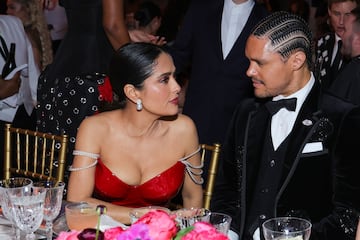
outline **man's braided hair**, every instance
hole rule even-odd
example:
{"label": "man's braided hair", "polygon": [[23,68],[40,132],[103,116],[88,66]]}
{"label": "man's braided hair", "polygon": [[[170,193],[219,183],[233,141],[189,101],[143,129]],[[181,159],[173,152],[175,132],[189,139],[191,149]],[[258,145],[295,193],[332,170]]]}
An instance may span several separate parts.
{"label": "man's braided hair", "polygon": [[310,29],[308,25],[305,20],[298,16],[284,11],[278,11],[268,16],[258,23],[251,34],[259,38],[268,38],[270,41],[270,50],[279,53],[286,62],[290,55],[296,51],[303,51],[306,55],[308,67],[312,67],[312,34]]}

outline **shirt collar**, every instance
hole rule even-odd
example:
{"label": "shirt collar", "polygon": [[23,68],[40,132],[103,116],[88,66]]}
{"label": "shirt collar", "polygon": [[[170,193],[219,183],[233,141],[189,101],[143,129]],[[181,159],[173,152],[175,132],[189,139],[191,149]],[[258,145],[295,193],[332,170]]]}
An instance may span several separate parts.
{"label": "shirt collar", "polygon": [[313,74],[311,71],[311,75],[309,80],[305,86],[296,92],[288,96],[279,95],[273,98],[274,101],[281,100],[279,99],[297,98],[296,111],[294,112],[298,112],[300,109],[302,105],[312,88],[315,82],[315,79]]}
{"label": "shirt collar", "polygon": [[225,11],[229,11],[234,8],[236,9],[251,8],[254,4],[254,0],[248,0],[245,2],[238,4],[234,3],[233,0],[225,0],[224,3],[224,9]]}

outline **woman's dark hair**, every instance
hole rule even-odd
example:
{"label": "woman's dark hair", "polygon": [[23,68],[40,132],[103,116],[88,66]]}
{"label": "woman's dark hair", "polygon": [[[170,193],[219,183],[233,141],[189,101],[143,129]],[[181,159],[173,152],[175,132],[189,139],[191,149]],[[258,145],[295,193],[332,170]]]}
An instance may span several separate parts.
{"label": "woman's dark hair", "polygon": [[161,47],[150,43],[139,42],[135,43],[129,43],[122,46],[113,56],[110,63],[109,72],[109,77],[115,96],[111,107],[107,106],[106,110],[120,108],[125,108],[127,98],[124,92],[124,86],[127,84],[132,84],[137,89],[142,89],[145,79],[152,75],[154,67],[157,63],[156,61],[161,53],[169,53]]}
{"label": "woman's dark hair", "polygon": [[148,1],[141,4],[138,11],[135,13],[134,18],[139,22],[139,26],[141,27],[145,27],[146,26],[156,17],[161,17],[161,10],[159,6],[152,2]]}

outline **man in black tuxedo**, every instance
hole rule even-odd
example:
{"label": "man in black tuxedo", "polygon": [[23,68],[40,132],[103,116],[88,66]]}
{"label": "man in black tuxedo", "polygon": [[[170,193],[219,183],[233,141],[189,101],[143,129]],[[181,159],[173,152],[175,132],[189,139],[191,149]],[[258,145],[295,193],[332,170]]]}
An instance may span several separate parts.
{"label": "man in black tuxedo", "polygon": [[342,48],[342,54],[347,58],[351,60],[349,62],[339,74],[331,86],[329,90],[336,95],[353,103],[360,106],[360,7],[356,7],[358,8],[353,9],[348,20],[345,24],[345,30],[342,36],[343,45]]}
{"label": "man in black tuxedo", "polygon": [[350,14],[351,10],[355,8],[360,2],[359,0],[328,0],[328,12],[330,24],[333,31],[327,33],[319,38],[315,46],[316,61],[315,62],[314,73],[315,77],[321,84],[322,90],[327,90],[331,85],[334,81],[339,73],[344,67],[346,63],[344,60],[340,50],[342,42],[341,41],[341,37],[345,30],[344,24]]}
{"label": "man in black tuxedo", "polygon": [[[321,94],[319,83],[315,79],[310,69],[312,63],[311,42],[311,31],[306,22],[298,16],[285,12],[275,12],[258,24],[251,33],[246,44],[245,53],[250,62],[247,73],[252,79],[256,99],[243,100],[235,111],[224,145],[211,206],[212,211],[223,212],[232,216],[231,239],[237,239],[236,232],[240,240],[262,239],[261,223],[270,218],[281,216],[294,216],[310,219],[313,225],[311,239],[341,240],[354,238],[358,217],[357,212],[360,201],[360,181],[355,177],[360,168],[358,158],[354,157],[349,158],[349,153],[357,155],[359,142],[350,137],[360,133],[360,109],[354,109],[354,105],[328,94]],[[349,114],[343,128],[342,119]],[[340,143],[336,149],[337,140]]]}
{"label": "man in black tuxedo", "polygon": [[255,24],[267,15],[266,10],[253,0],[193,0],[190,4],[184,19],[174,42],[170,49],[177,71],[182,72],[191,63],[191,73],[187,89],[183,113],[191,117],[194,121],[198,130],[200,142],[210,144],[223,142],[228,125],[236,105],[243,99],[253,95],[250,77],[245,76],[249,62],[244,53],[245,42]]}

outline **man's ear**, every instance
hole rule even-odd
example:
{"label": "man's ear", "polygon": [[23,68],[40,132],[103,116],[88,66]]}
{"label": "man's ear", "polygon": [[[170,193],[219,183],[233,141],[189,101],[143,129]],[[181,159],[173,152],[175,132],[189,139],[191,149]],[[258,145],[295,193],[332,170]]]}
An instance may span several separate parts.
{"label": "man's ear", "polygon": [[132,84],[126,84],[124,87],[124,92],[127,98],[134,102],[138,99],[137,92],[135,88]]}
{"label": "man's ear", "polygon": [[298,70],[305,64],[306,60],[306,54],[302,51],[298,51],[296,52],[290,57],[292,62],[291,62],[293,70]]}

